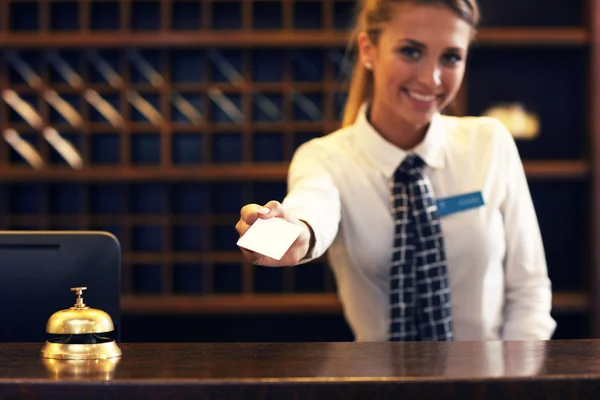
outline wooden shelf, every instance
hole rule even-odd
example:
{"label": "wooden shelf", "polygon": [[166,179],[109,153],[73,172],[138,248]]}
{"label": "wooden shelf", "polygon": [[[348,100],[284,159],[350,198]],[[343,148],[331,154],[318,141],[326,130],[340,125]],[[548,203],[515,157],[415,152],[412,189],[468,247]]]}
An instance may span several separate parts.
{"label": "wooden shelf", "polygon": [[[293,293],[285,294],[259,294],[225,295],[187,296],[158,296],[126,295],[122,296],[121,309],[124,314],[163,314],[167,315],[180,314],[268,314],[272,313],[293,314],[309,313],[320,314],[335,314],[343,312],[336,293],[318,293],[312,294]],[[553,308],[555,312],[584,312],[588,310],[590,305],[587,293],[555,293],[553,297]]]}
{"label": "wooden shelf", "polygon": [[525,161],[524,166],[526,173],[529,178],[540,179],[544,178],[548,179],[577,178],[584,178],[588,176],[590,172],[589,163],[583,160],[579,160],[575,161]]}
{"label": "wooden shelf", "polygon": [[58,33],[43,34],[33,33],[15,33],[0,35],[0,47],[44,47],[48,46],[65,47],[84,47],[88,46],[101,47],[127,47],[131,46],[140,47],[222,47],[284,47],[293,46],[326,47],[345,45],[348,40],[347,32],[295,31],[249,31],[237,30],[224,32],[200,32],[196,31],[188,32],[164,32],[160,31],[144,33],[128,33],[114,32],[80,33],[76,34]]}
{"label": "wooden shelf", "polygon": [[[230,181],[234,180],[249,181],[282,181],[286,179],[289,163],[267,164],[241,164],[226,165],[182,166],[164,168],[159,166],[153,167],[108,167],[88,168],[77,170],[56,167],[43,170],[32,170],[27,167],[19,168],[14,167],[10,168],[6,167],[0,168],[0,179],[4,182],[43,181],[100,182],[143,182],[168,181]],[[589,167],[586,161],[530,161],[524,163],[526,173],[530,178],[545,179],[583,178],[589,174]]]}
{"label": "wooden shelf", "polygon": [[273,165],[239,164],[231,165],[192,167],[181,166],[176,168],[149,167],[145,168],[123,167],[112,167],[91,168],[79,170],[74,170],[67,168],[55,168],[37,171],[25,168],[0,168],[0,178],[5,182],[44,181],[95,182],[145,182],[168,181],[230,181],[234,180],[253,181],[279,181],[286,178],[287,166],[279,164]]}
{"label": "wooden shelf", "polygon": [[[159,126],[155,126],[147,122],[129,122],[124,125],[131,133],[156,133],[162,130],[167,130],[176,133],[187,133],[204,134],[214,132],[222,132],[227,133],[238,132],[242,130],[248,130],[256,132],[272,132],[276,133],[289,132],[305,132],[325,134],[335,131],[340,126],[339,122],[294,122],[258,122],[238,123],[216,122],[201,124],[198,126],[185,122],[180,122],[166,123]],[[61,133],[77,133],[81,134],[87,132],[93,134],[97,133],[101,134],[117,132],[121,132],[121,128],[116,128],[106,123],[98,122],[89,122],[85,124],[83,129],[76,128],[66,123],[61,123],[51,124],[55,129]],[[35,132],[32,127],[23,122],[12,123],[0,125],[4,129],[10,127],[21,133]]]}
{"label": "wooden shelf", "polygon": [[[205,83],[201,82],[179,83],[170,83],[158,88],[146,83],[132,83],[123,85],[122,89],[133,89],[142,94],[162,94],[170,89],[184,95],[189,94],[203,94],[212,89],[217,89],[225,94],[253,93],[258,92],[265,94],[273,93],[280,94],[286,94],[294,91],[302,93],[342,92],[347,90],[350,85],[346,81],[312,82],[291,81],[287,82],[252,82],[248,81],[233,84],[228,82],[215,82]],[[32,87],[26,84],[10,84],[10,88],[21,95],[40,94],[41,90]],[[59,94],[75,94],[82,93],[83,89],[75,88],[69,85],[57,83],[49,86]],[[117,93],[121,91],[107,84],[93,84],[86,84],[86,89],[92,89],[101,94]]]}
{"label": "wooden shelf", "polygon": [[287,294],[260,294],[226,295],[186,296],[137,296],[126,295],[122,296],[121,307],[123,313],[128,314],[243,314],[267,314],[271,313],[296,314],[304,313],[329,314],[341,312],[341,306],[336,294],[322,293],[309,294],[293,293]]}
{"label": "wooden shelf", "polygon": [[588,44],[590,40],[589,33],[586,29],[580,28],[484,28],[479,30],[475,43],[477,45],[494,46],[492,45],[523,46],[564,45],[583,45]]}
{"label": "wooden shelf", "polygon": [[553,293],[553,307],[554,311],[563,313],[568,312],[585,312],[589,311],[590,307],[590,299],[588,294],[584,292],[562,292],[558,293]]}
{"label": "wooden shelf", "polygon": [[[143,252],[124,254],[122,259],[124,263],[145,264],[150,264],[155,262],[158,260],[176,263],[243,263],[243,258],[242,253],[238,251],[236,252],[230,251],[232,252],[179,252],[175,253],[155,252]],[[234,224],[230,224],[233,230]]]}
{"label": "wooden shelf", "polygon": [[[284,47],[295,46],[323,48],[347,45],[349,38],[347,31],[305,30],[252,31],[236,30],[223,32],[207,31],[157,31],[140,33],[110,32],[44,33],[0,33],[0,47],[86,47],[90,46],[99,47],[200,47]],[[583,45],[589,42],[589,32],[583,28],[481,28],[475,43],[479,45],[503,45],[518,46],[541,45]]]}

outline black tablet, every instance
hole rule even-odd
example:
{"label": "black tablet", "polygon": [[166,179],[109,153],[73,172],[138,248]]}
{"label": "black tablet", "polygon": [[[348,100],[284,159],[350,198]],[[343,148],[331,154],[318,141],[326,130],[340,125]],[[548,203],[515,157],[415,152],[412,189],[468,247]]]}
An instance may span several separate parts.
{"label": "black tablet", "polygon": [[117,238],[110,233],[98,231],[0,231],[0,342],[44,342],[49,336],[45,330],[48,319],[54,312],[71,307],[75,304],[76,294],[69,289],[73,287],[88,287],[83,293],[84,302],[87,306],[105,311],[110,315],[115,326],[114,339],[120,341],[121,248]]}

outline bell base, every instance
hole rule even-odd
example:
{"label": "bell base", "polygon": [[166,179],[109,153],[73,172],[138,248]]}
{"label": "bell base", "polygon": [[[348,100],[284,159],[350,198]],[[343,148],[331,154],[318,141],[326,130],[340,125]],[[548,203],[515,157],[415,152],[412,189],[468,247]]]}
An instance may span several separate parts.
{"label": "bell base", "polygon": [[103,381],[108,381],[114,378],[115,370],[122,357],[113,357],[106,359],[94,359],[72,360],[44,358],[41,359],[45,367],[49,377],[54,380],[71,379],[87,379]]}
{"label": "bell base", "polygon": [[105,343],[85,344],[54,343],[46,341],[40,352],[42,357],[46,358],[66,360],[106,359],[121,356],[122,352],[116,342],[113,340]]}

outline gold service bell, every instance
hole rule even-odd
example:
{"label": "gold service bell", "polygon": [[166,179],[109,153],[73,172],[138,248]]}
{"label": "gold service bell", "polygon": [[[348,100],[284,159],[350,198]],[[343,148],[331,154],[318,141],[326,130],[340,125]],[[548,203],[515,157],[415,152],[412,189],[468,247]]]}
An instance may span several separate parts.
{"label": "gold service bell", "polygon": [[103,360],[121,356],[121,350],[113,338],[102,336],[114,332],[114,326],[111,317],[104,311],[88,307],[83,301],[82,292],[88,287],[76,287],[69,289],[77,294],[76,303],[70,308],[58,311],[51,315],[46,326],[46,332],[56,336],[47,340],[41,350],[41,356],[45,358],[67,360]]}

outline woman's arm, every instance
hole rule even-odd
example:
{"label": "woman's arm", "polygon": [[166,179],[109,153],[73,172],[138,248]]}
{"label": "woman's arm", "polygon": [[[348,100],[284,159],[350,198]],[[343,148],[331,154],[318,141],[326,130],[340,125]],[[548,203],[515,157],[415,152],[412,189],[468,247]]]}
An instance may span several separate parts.
{"label": "woman's arm", "polygon": [[290,165],[288,181],[288,194],[282,203],[276,200],[269,201],[266,205],[249,204],[242,207],[236,229],[241,237],[257,219],[282,218],[303,228],[301,234],[280,260],[270,258],[243,248],[240,249],[248,261],[256,265],[269,266],[290,266],[308,262],[323,255],[334,239],[337,233],[340,217],[340,203],[337,190],[326,162],[326,150],[313,141],[302,146],[296,151]]}
{"label": "woman's arm", "polygon": [[312,141],[299,147],[295,153],[288,172],[288,193],[282,204],[285,209],[307,225],[312,234],[312,242],[308,252],[301,262],[305,263],[322,256],[329,247],[337,235],[341,214],[341,206],[338,190],[332,175],[330,162],[326,148],[316,141]]}
{"label": "woman's arm", "polygon": [[514,140],[504,125],[498,121],[498,129],[505,147],[505,198],[501,205],[505,228],[506,246],[505,271],[505,298],[503,340],[550,339],[556,327],[556,323],[550,314],[552,303],[552,294],[551,283],[548,276],[545,254],[537,218],[524,169]]}

